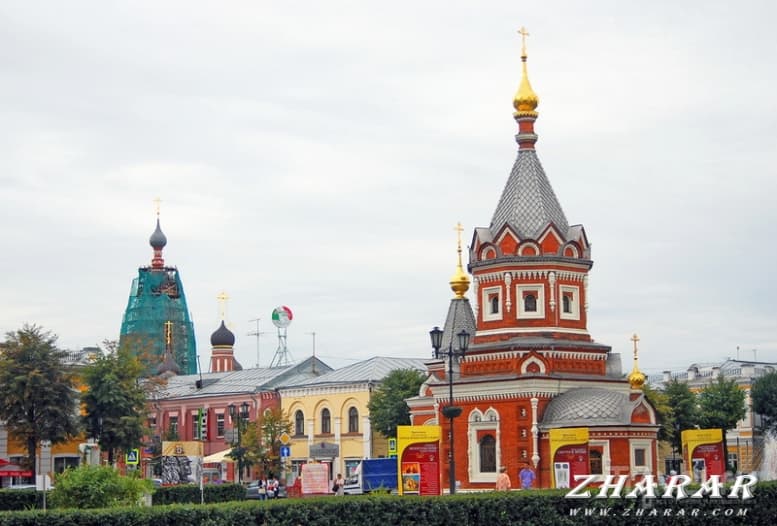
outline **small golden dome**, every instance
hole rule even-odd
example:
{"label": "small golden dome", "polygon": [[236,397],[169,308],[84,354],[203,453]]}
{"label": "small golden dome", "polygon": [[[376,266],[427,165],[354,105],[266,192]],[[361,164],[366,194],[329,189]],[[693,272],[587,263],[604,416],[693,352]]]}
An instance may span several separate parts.
{"label": "small golden dome", "polygon": [[470,286],[470,279],[463,270],[463,269],[460,263],[450,281],[451,290],[455,293],[456,298],[463,298]]}
{"label": "small golden dome", "polygon": [[635,367],[628,376],[628,380],[632,389],[638,390],[642,388],[646,380],[646,376],[640,371]]}
{"label": "small golden dome", "polygon": [[522,76],[520,84],[513,101],[513,105],[516,111],[515,115],[530,115],[535,116],[538,114],[535,110],[538,105],[539,99],[530,84],[528,77],[526,62],[526,55],[522,55]]}

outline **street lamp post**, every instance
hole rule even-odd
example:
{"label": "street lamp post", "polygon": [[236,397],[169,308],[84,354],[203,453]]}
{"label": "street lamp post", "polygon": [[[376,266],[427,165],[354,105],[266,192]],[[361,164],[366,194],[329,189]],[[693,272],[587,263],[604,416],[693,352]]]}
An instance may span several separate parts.
{"label": "street lamp post", "polygon": [[248,418],[249,404],[244,401],[240,406],[238,414],[238,408],[233,404],[228,404],[228,410],[234,426],[235,420],[237,417],[237,451],[235,456],[237,457],[238,471],[237,480],[238,484],[242,483],[243,463],[244,452],[242,446],[242,428],[244,423]]}
{"label": "street lamp post", "polygon": [[441,350],[442,344],[443,331],[438,327],[434,327],[430,332],[431,342],[434,349],[434,354],[437,359],[444,357],[448,357],[448,367],[449,403],[442,411],[443,416],[449,419],[450,439],[449,466],[449,494],[455,494],[456,490],[456,485],[454,435],[454,419],[461,414],[463,408],[453,405],[453,362],[454,358],[462,358],[466,354],[469,343],[470,335],[467,331],[463,329],[457,334],[458,346],[457,350],[453,348],[453,339],[452,337],[447,350]]}

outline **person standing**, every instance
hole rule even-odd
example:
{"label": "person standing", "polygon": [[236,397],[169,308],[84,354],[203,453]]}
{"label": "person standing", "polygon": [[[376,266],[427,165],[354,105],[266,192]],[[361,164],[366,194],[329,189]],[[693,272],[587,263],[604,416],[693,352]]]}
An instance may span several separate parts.
{"label": "person standing", "polygon": [[499,472],[497,476],[495,487],[495,491],[509,491],[511,488],[511,481],[509,476],[507,473],[507,469],[505,466],[501,466]]}
{"label": "person standing", "polygon": [[344,496],[344,484],[345,482],[340,473],[338,473],[333,485],[333,490],[336,496]]}
{"label": "person standing", "polygon": [[531,488],[535,479],[535,474],[533,470],[526,463],[519,473],[520,484],[522,489],[526,490]]}

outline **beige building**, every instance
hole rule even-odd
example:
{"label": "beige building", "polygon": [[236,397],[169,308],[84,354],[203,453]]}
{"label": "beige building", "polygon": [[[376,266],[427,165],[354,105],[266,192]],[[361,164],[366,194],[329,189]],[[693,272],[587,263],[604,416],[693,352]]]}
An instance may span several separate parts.
{"label": "beige building", "polygon": [[[763,461],[764,437],[761,428],[761,416],[753,411],[750,395],[753,381],[777,369],[777,363],[773,363],[728,359],[722,362],[691,364],[686,371],[664,371],[659,375],[648,376],[648,382],[660,390],[673,379],[687,383],[692,392],[698,393],[705,387],[722,375],[726,380],[735,380],[739,388],[745,392],[746,417],[738,422],[736,427],[726,432],[728,463],[736,466],[738,472],[758,471]],[[665,459],[673,458],[671,448],[662,452]]]}
{"label": "beige building", "polygon": [[356,467],[361,459],[384,457],[388,454],[387,438],[372,430],[367,406],[373,391],[391,371],[399,369],[414,369],[425,372],[424,360],[401,358],[375,357],[324,374],[317,378],[278,387],[282,409],[292,424],[289,459],[293,474],[298,474],[302,465],[309,462],[321,462],[329,465],[330,480],[338,473],[348,476]]}

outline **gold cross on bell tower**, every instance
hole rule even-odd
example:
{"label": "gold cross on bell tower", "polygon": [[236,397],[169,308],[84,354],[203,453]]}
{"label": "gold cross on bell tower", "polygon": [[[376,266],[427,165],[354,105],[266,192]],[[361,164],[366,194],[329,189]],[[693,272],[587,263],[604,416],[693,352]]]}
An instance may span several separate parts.
{"label": "gold cross on bell tower", "polygon": [[216,297],[219,302],[219,314],[222,320],[225,320],[226,316],[226,304],[229,298],[229,297],[225,291],[221,291],[221,293]]}
{"label": "gold cross on bell tower", "polygon": [[158,216],[160,215],[161,199],[158,197],[156,197],[153,201],[155,204],[156,215]]}
{"label": "gold cross on bell tower", "polygon": [[170,346],[172,342],[172,322],[168,320],[168,321],[164,323],[165,327],[165,334],[166,346]]}
{"label": "gold cross on bell tower", "polygon": [[525,27],[522,26],[518,31],[522,38],[522,56],[526,56],[526,37],[530,36],[529,32],[527,31]]}

